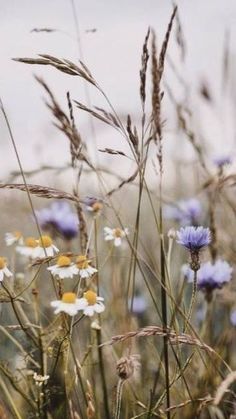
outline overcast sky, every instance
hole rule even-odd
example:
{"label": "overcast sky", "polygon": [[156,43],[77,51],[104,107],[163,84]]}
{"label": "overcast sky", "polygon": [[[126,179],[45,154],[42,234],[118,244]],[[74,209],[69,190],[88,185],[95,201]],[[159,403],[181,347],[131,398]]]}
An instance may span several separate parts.
{"label": "overcast sky", "polygon": [[[67,143],[52,125],[52,117],[43,102],[44,94],[34,79],[33,74],[41,75],[52,89],[62,104],[66,104],[65,97],[66,91],[70,90],[72,97],[82,102],[86,102],[83,83],[80,79],[67,76],[47,67],[29,66],[12,61],[11,57],[34,57],[39,53],[46,53],[76,61],[78,57],[78,47],[71,0],[0,0],[0,33],[1,45],[0,94],[8,113],[24,167],[27,169],[47,163],[58,165],[70,159],[64,157],[68,149]],[[170,0],[74,0],[78,16],[81,43],[86,64],[121,114],[130,113],[138,118],[140,107],[138,92],[139,84],[140,52],[147,28],[150,24],[157,31],[158,41],[163,39],[172,8]],[[179,56],[174,37],[171,38],[169,53],[177,65],[181,64],[181,71],[191,88],[196,88],[200,79],[208,80],[213,89],[219,90],[221,73],[221,62],[225,30],[230,30],[230,54],[234,58],[236,47],[236,0],[179,0],[178,5],[187,45],[187,56],[184,64],[180,63]],[[206,117],[206,129],[211,129],[209,136],[216,136],[218,143],[223,133],[231,138],[234,129],[227,110],[225,118],[229,118],[227,129],[224,122],[221,128],[222,109],[218,108],[214,117],[203,107],[203,113]],[[0,116],[1,144],[1,156],[0,175],[18,167],[9,140],[3,119]],[[79,111],[75,111],[79,128],[90,144],[94,143],[89,126],[89,119]],[[99,146],[112,145],[113,135],[110,130],[100,124],[97,127],[97,141]],[[32,29],[47,27],[57,29],[55,33],[34,33]],[[91,101],[96,104],[105,105],[90,88]],[[96,28],[96,32],[87,31]],[[169,116],[171,128],[171,111]],[[174,87],[176,82],[171,79]],[[201,113],[201,107],[196,111]]]}

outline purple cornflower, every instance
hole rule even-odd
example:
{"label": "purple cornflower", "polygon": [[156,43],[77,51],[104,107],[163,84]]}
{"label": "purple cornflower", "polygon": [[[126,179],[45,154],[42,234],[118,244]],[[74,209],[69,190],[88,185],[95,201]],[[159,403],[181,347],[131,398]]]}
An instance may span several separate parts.
{"label": "purple cornflower", "polygon": [[209,245],[211,241],[211,234],[209,228],[189,226],[186,227],[182,227],[179,232],[178,230],[177,233],[177,242],[192,252],[198,252],[203,248]]}
{"label": "purple cornflower", "polygon": [[[136,295],[135,297],[134,295],[133,301],[132,310],[134,314],[138,315],[142,314],[146,311],[147,307],[147,303],[144,297],[140,295]],[[128,303],[129,309],[131,309],[132,300],[130,298]]]}
{"label": "purple cornflower", "polygon": [[202,211],[202,207],[200,201],[195,198],[190,198],[192,199],[189,199],[177,201],[175,205],[166,205],[164,208],[164,215],[166,219],[172,219],[177,222],[178,222],[182,225],[196,225],[198,222],[201,216]]}
{"label": "purple cornflower", "polygon": [[79,223],[77,215],[71,210],[71,206],[65,201],[56,201],[49,207],[41,209],[43,210],[36,211],[36,215],[41,228],[44,230],[49,231],[53,235],[60,235],[67,240],[70,240],[74,238],[78,235],[78,231]]}
{"label": "purple cornflower", "polygon": [[[232,276],[233,268],[225,261],[218,259],[215,263],[207,262],[201,265],[201,266],[197,273],[197,285],[198,289],[209,292],[213,291],[215,289],[222,289],[223,285],[227,283],[231,280]],[[182,271],[188,282],[192,283],[194,280],[194,273],[192,269],[186,265],[183,265]]]}
{"label": "purple cornflower", "polygon": [[232,310],[230,317],[230,321],[232,325],[232,326],[236,327],[236,310],[234,310],[233,312]]}
{"label": "purple cornflower", "polygon": [[213,163],[219,168],[222,169],[223,167],[223,166],[232,164],[232,158],[228,155],[223,155],[221,156],[216,157],[213,159]]}

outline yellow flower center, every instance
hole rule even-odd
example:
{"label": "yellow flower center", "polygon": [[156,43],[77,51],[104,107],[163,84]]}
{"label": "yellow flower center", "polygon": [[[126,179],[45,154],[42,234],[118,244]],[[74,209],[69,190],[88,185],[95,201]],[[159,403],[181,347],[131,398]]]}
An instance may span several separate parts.
{"label": "yellow flower center", "polygon": [[122,230],[120,228],[116,228],[114,231],[114,233],[115,237],[119,238],[122,237]]}
{"label": "yellow flower center", "polygon": [[6,261],[4,257],[0,257],[0,269],[3,269],[6,265]]}
{"label": "yellow flower center", "polygon": [[61,255],[61,256],[58,257],[57,261],[57,265],[61,267],[66,267],[70,266],[71,262],[71,259],[69,257]]}
{"label": "yellow flower center", "polygon": [[96,212],[100,211],[103,207],[102,203],[98,202],[95,202],[92,206],[93,211]]}
{"label": "yellow flower center", "polygon": [[31,237],[27,237],[25,240],[25,245],[28,247],[34,248],[38,246],[38,244],[35,238]]}
{"label": "yellow flower center", "polygon": [[64,293],[62,297],[62,301],[63,303],[74,304],[76,301],[76,294],[71,292],[67,292],[65,293]]}
{"label": "yellow flower center", "polygon": [[93,305],[96,304],[97,298],[97,294],[94,292],[90,290],[86,291],[83,295],[86,300],[87,300],[89,305]]}
{"label": "yellow flower center", "polygon": [[39,246],[42,247],[48,248],[49,247],[52,245],[52,240],[50,236],[44,235],[39,239]]}
{"label": "yellow flower center", "polygon": [[16,239],[20,239],[20,238],[22,235],[23,234],[19,231],[14,231],[13,234]]}
{"label": "yellow flower center", "polygon": [[79,255],[77,258],[76,263],[78,268],[81,269],[87,269],[89,265],[89,261],[85,255]]}

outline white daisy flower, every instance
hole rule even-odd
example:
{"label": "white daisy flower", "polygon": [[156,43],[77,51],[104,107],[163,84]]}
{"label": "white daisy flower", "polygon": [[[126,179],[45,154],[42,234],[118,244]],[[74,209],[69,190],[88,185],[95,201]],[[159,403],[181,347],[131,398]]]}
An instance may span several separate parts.
{"label": "white daisy flower", "polygon": [[57,260],[56,264],[51,266],[47,268],[52,274],[54,276],[58,276],[62,279],[67,278],[73,278],[74,275],[78,274],[78,269],[75,264],[72,263],[70,258],[64,255],[62,255],[57,258]]}
{"label": "white daisy flower", "polygon": [[83,255],[79,255],[77,258],[76,263],[80,277],[84,279],[84,278],[88,278],[92,276],[93,274],[97,272],[97,269],[89,265],[91,261],[87,259],[87,257]]}
{"label": "white daisy flower", "polygon": [[105,241],[114,241],[114,246],[119,247],[122,243],[122,238],[123,238],[129,234],[129,232],[128,228],[126,228],[123,230],[119,228],[115,228],[113,229],[108,227],[104,227],[104,232],[105,238],[104,236]]}
{"label": "white daisy flower", "polygon": [[5,241],[7,246],[10,246],[16,243],[23,244],[23,240],[22,233],[19,231],[15,231],[13,232],[6,232],[5,235]]}
{"label": "white daisy flower", "polygon": [[83,294],[83,298],[79,298],[77,306],[79,310],[83,310],[84,315],[90,316],[90,317],[94,315],[96,313],[102,313],[105,309],[105,307],[102,301],[104,301],[104,298],[97,296],[97,295],[94,291],[88,290]]}
{"label": "white daisy flower", "polygon": [[0,282],[2,282],[4,278],[4,276],[9,277],[11,277],[13,275],[7,267],[6,260],[4,257],[0,257]]}
{"label": "white daisy flower", "polygon": [[59,249],[54,245],[50,236],[44,235],[38,240],[37,241],[38,245],[34,250],[33,254],[33,258],[44,258],[45,256],[50,257],[54,255],[55,253],[59,252]]}
{"label": "white daisy flower", "polygon": [[80,310],[79,305],[79,299],[77,299],[77,297],[75,293],[69,292],[65,292],[67,293],[64,293],[61,300],[57,300],[50,303],[52,307],[56,308],[55,309],[54,313],[57,314],[61,312],[64,312],[71,316],[75,316],[78,312]]}
{"label": "white daisy flower", "polygon": [[33,255],[34,249],[38,247],[38,243],[36,239],[33,237],[27,237],[26,239],[25,237],[23,244],[16,247],[16,251],[20,254],[27,257],[32,258],[33,258]]}

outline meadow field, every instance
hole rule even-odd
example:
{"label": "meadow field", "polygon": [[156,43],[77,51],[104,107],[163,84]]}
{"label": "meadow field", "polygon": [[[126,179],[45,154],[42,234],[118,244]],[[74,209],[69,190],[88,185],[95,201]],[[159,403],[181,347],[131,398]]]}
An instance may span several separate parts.
{"label": "meadow field", "polygon": [[[78,2],[71,0],[70,5],[73,18],[75,36],[73,40],[80,59],[60,55],[60,40],[55,55],[47,52],[47,38],[60,36],[58,28],[48,26],[32,27],[30,42],[43,35],[45,49],[33,55],[21,52],[10,58],[19,84],[22,76],[29,86],[19,100],[12,93],[11,98],[1,97],[0,105],[3,146],[1,183],[0,326],[0,418],[34,419],[133,419],[140,418],[195,419],[236,419],[236,250],[235,79],[230,31],[222,26],[221,56],[214,61],[215,73],[193,82],[190,77],[186,78],[182,67],[191,53],[183,23],[185,8],[170,2],[166,24],[147,25],[137,52],[138,58],[136,75],[129,74],[129,58],[118,57],[124,72],[112,80],[113,59],[103,53],[98,64],[112,75],[105,88],[86,61]],[[50,127],[22,140],[17,134],[27,132],[37,119],[38,100]],[[122,91],[123,108],[110,96],[109,83],[115,83],[117,92]],[[95,37],[99,28],[92,27],[83,32]],[[131,86],[133,76],[136,89],[125,87],[126,73]],[[118,53],[107,40],[111,55]],[[17,130],[15,126],[13,106],[17,111]],[[30,103],[32,85],[35,89]],[[5,157],[6,146],[10,157]]]}

